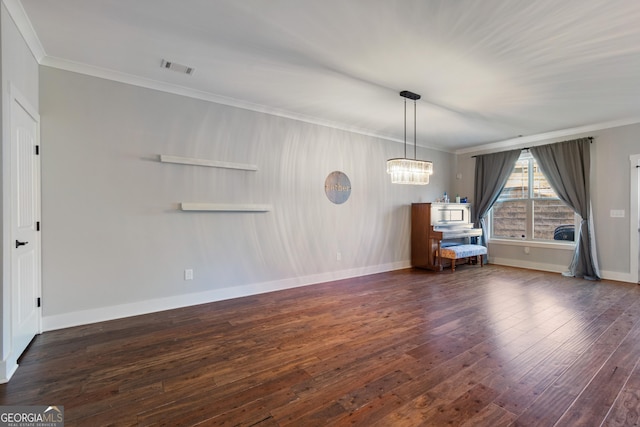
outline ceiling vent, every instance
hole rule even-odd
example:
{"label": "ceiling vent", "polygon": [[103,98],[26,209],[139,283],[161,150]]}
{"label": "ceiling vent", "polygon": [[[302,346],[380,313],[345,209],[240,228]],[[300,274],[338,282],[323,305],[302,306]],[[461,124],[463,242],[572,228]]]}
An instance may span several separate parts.
{"label": "ceiling vent", "polygon": [[185,65],[180,64],[163,59],[161,63],[161,67],[164,68],[172,70],[180,73],[184,73],[188,75],[192,75],[193,74],[195,70],[193,67],[189,67]]}

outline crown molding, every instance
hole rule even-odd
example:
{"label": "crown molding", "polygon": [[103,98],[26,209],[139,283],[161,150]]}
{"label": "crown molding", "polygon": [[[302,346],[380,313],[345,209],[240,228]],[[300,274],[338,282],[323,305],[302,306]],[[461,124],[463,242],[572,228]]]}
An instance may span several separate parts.
{"label": "crown molding", "polygon": [[[50,56],[45,56],[40,60],[40,65],[59,69],[150,89],[215,103],[304,122],[349,132],[396,142],[404,142],[401,139],[360,128],[346,125],[342,123],[318,118],[268,106],[240,100],[233,98],[146,78],[113,70]],[[425,147],[436,150],[442,150],[434,147]]]}
{"label": "crown molding", "polygon": [[46,57],[46,53],[23,7],[22,3],[18,0],[2,0],[2,2],[6,8],[11,18],[14,22],[36,60],[39,64]]}
{"label": "crown molding", "polygon": [[640,123],[640,118],[636,117],[611,121],[571,128],[564,129],[538,134],[525,136],[476,146],[457,150],[455,151],[455,155],[472,154],[470,153],[504,151],[510,149],[522,148],[545,144],[549,140],[573,136],[580,134],[592,132],[600,130],[618,127]]}

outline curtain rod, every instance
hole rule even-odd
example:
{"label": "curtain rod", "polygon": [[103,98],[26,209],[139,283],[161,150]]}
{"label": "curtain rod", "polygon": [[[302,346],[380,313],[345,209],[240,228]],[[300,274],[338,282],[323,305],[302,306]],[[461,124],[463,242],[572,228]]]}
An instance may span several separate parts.
{"label": "curtain rod", "polygon": [[[573,140],[568,140],[556,142],[556,143],[560,143],[574,141],[580,139],[584,139],[582,138],[577,138]],[[593,143],[594,137],[590,136],[588,137],[583,137],[590,140],[590,143]],[[526,151],[530,150],[530,147],[523,147],[525,148],[520,148],[521,151]],[[472,156],[471,157],[471,158],[475,158],[478,156],[476,155]],[[544,144],[547,145],[553,144],[555,143],[551,143],[549,144]]]}

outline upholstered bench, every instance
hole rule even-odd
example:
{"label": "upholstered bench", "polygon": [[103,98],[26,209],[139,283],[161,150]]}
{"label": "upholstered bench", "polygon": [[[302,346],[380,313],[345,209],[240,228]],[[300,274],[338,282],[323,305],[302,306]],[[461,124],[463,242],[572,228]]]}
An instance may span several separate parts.
{"label": "upholstered bench", "polygon": [[[455,266],[456,260],[466,258],[477,257],[477,261],[482,267],[483,263],[483,259],[482,256],[487,254],[487,248],[481,245],[469,244],[462,245],[449,246],[440,248],[437,256],[441,258],[451,259],[451,270],[455,272]],[[439,260],[441,266],[442,265],[441,260]]]}

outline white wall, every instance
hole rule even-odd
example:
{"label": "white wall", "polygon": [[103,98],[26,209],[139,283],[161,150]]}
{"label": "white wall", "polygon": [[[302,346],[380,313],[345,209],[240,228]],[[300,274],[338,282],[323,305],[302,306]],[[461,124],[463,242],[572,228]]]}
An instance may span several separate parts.
{"label": "white wall", "polygon": [[[392,186],[385,170],[386,159],[401,155],[403,145],[361,135],[41,66],[41,120],[43,184],[43,300],[44,328],[50,329],[99,320],[410,266],[410,202],[431,201],[449,186],[453,154],[421,149],[417,156],[433,160],[436,172],[429,186]],[[178,203],[182,201],[271,204],[274,210],[267,213],[207,213],[179,212]],[[259,165],[257,172],[240,171],[159,163],[159,153]],[[353,186],[350,199],[343,205],[330,204],[324,193],[324,179],[335,169],[347,173]],[[183,281],[184,268],[194,269],[194,281]]]}
{"label": "white wall", "polygon": [[[573,139],[585,136],[594,136],[591,146],[591,194],[599,265],[604,278],[625,281],[632,281],[629,253],[630,243],[630,155],[640,154],[640,124],[633,124],[568,136],[553,140],[535,142],[539,145]],[[522,245],[516,246],[493,243],[489,245],[489,257],[493,262],[552,271],[566,271],[572,257],[572,251],[531,246],[530,254],[525,254]],[[462,181],[455,181],[456,186],[464,192],[473,191],[475,161],[472,156],[479,153],[469,153],[462,155],[458,155],[456,161],[456,169],[470,171],[465,174]],[[625,210],[625,218],[611,218],[610,210]]]}
{"label": "white wall", "polygon": [[0,234],[2,238],[2,261],[1,265],[2,289],[0,295],[2,305],[1,328],[2,336],[0,352],[3,356],[0,365],[0,382],[7,380],[17,366],[16,361],[18,355],[12,353],[10,321],[11,317],[10,296],[10,261],[9,256],[10,246],[9,229],[10,231],[9,202],[10,191],[9,182],[9,143],[10,139],[9,130],[9,87],[20,92],[34,108],[38,109],[38,65],[11,18],[3,2],[0,6],[0,61],[1,65],[0,78],[0,93],[2,94],[0,132],[2,136],[2,145],[0,166],[2,173],[2,208],[3,216],[0,229]]}

